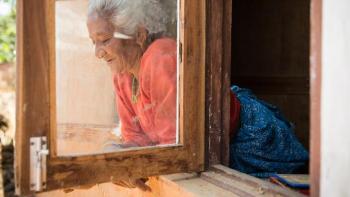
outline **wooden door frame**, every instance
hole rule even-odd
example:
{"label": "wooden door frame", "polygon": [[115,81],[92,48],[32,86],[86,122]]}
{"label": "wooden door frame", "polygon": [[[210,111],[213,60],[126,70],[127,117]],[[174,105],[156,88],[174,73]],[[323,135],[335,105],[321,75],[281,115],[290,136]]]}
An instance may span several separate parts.
{"label": "wooden door frame", "polygon": [[322,77],[322,0],[311,0],[310,27],[310,118],[310,166],[310,173],[311,195],[312,197],[316,197],[320,196],[321,160],[321,99]]}
{"label": "wooden door frame", "polygon": [[208,169],[211,165],[220,164],[229,165],[229,132],[230,110],[230,95],[231,65],[231,39],[232,17],[232,0],[206,0],[207,7],[206,12],[207,17],[206,26],[206,41],[207,49],[211,49],[206,51],[206,107],[205,111],[206,123],[206,165]]}
{"label": "wooden door frame", "polygon": [[[229,91],[231,72],[231,39],[232,17],[232,0],[207,0],[207,20],[206,24],[207,40],[207,48],[209,48],[206,53],[207,60],[206,62],[207,66],[206,77],[207,81],[206,86],[206,132],[208,137],[206,139],[206,165],[208,169],[211,165],[219,164],[228,165],[229,157],[229,137],[229,108],[230,104],[229,95]],[[321,150],[321,97],[322,75],[322,0],[310,0],[310,61],[310,165],[309,163],[310,170],[311,196],[315,197],[320,196],[320,178],[321,162],[320,158]]]}

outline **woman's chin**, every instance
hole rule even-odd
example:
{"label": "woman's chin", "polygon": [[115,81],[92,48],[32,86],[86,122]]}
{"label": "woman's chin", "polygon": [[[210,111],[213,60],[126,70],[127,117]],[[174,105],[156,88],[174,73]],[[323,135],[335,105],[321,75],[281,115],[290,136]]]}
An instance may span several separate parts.
{"label": "woman's chin", "polygon": [[121,73],[119,74],[124,73],[124,69],[119,66],[115,64],[108,64],[108,65],[110,68],[111,72],[116,73]]}

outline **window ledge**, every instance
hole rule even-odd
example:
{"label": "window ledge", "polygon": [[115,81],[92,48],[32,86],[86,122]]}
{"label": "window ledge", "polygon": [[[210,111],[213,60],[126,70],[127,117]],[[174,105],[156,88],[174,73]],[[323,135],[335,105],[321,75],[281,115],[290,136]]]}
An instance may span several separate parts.
{"label": "window ledge", "polygon": [[[152,178],[151,181],[152,182],[157,179],[157,184],[171,188],[171,190],[179,192],[176,195],[187,196],[202,196],[206,197],[219,196],[291,196],[295,197],[300,196],[306,196],[294,191],[280,187],[268,182],[231,169],[221,165],[214,165],[207,171],[201,173],[200,175],[196,173],[188,174],[184,173],[178,174],[168,175]],[[152,189],[155,186],[151,183]],[[167,189],[163,191],[167,192]]]}
{"label": "window ledge", "polygon": [[207,171],[200,173],[183,173],[153,177],[150,178],[147,184],[152,188],[152,192],[144,192],[138,189],[129,189],[110,183],[97,184],[97,185],[89,189],[76,189],[70,193],[66,193],[62,190],[59,190],[37,194],[38,197],[51,197],[72,196],[76,197],[97,196],[114,196],[137,197],[179,197],[211,197],[242,196],[247,197],[254,196],[280,196],[303,197],[304,195],[291,190],[282,188],[273,184],[233,170],[221,165],[214,165]]}

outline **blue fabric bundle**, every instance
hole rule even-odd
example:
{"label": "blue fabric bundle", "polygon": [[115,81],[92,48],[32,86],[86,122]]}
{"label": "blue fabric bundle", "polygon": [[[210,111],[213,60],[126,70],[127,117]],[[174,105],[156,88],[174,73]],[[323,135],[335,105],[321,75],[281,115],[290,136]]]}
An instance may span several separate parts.
{"label": "blue fabric bundle", "polygon": [[240,102],[241,107],[240,116],[240,126],[234,138],[230,144],[230,167],[239,171],[258,177],[264,178],[276,173],[292,173],[296,170],[305,165],[309,157],[308,153],[300,142],[299,142],[294,134],[293,127],[282,115],[280,111],[276,107],[256,98],[249,90],[237,87],[232,85],[231,89],[237,97]]}

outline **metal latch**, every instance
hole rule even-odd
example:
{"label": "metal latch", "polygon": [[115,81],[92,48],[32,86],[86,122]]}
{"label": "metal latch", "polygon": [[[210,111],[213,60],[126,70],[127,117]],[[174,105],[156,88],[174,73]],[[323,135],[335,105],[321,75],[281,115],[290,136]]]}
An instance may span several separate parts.
{"label": "metal latch", "polygon": [[47,175],[46,160],[48,153],[49,155],[49,151],[47,148],[47,138],[45,137],[31,137],[30,140],[30,190],[33,191],[41,191],[46,188],[46,181]]}

